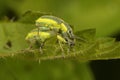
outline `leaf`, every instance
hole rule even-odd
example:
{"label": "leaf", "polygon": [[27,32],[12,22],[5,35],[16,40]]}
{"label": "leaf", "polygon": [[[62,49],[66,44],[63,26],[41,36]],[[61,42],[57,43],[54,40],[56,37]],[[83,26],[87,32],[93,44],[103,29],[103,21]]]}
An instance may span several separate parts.
{"label": "leaf", "polygon": [[96,33],[96,29],[87,29],[85,30],[76,32],[75,34],[77,35],[77,38],[87,42],[88,41],[89,42],[94,41]]}
{"label": "leaf", "polygon": [[[29,31],[33,28],[33,26],[28,24],[20,24],[16,22],[17,23],[11,23],[13,22],[9,23],[1,23],[0,26],[0,37],[1,35],[0,40],[0,53],[9,53],[23,49],[25,49],[27,46],[27,44],[25,40],[25,37]],[[11,43],[11,48],[10,46],[9,48],[8,41],[10,45]]]}
{"label": "leaf", "polygon": [[30,11],[26,11],[18,21],[19,22],[27,24],[35,24],[35,20],[37,19],[43,15],[50,15],[50,13],[46,13],[37,11],[32,11],[28,10]]}

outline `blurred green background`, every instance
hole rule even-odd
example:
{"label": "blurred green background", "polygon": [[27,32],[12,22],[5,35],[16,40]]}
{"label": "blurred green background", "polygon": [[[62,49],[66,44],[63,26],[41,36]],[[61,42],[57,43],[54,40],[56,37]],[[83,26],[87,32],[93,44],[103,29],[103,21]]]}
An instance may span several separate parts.
{"label": "blurred green background", "polygon": [[[96,36],[99,37],[111,36],[117,38],[117,40],[120,40],[120,0],[0,0],[0,17],[1,23],[2,23],[4,19],[8,18],[9,19],[13,19],[17,21],[23,13],[27,11],[27,10],[38,11],[49,13],[59,17],[63,19],[67,22],[74,26],[74,31],[77,31],[90,28],[96,28],[97,31]],[[90,63],[91,65],[91,70],[88,62],[81,63],[76,61],[58,61],[48,61],[42,62],[40,65],[38,62],[34,62],[14,60],[10,60],[6,62],[5,60],[1,60],[0,67],[0,80],[120,80],[120,68],[119,70],[120,65],[120,61],[119,60],[101,61],[94,61]]]}

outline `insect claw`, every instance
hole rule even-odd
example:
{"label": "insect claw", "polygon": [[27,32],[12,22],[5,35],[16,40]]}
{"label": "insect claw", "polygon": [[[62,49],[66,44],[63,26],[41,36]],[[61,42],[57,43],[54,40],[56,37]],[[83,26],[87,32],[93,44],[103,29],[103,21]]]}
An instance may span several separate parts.
{"label": "insect claw", "polygon": [[62,46],[60,41],[58,41],[58,42],[60,46],[60,50],[61,48],[63,58],[65,58],[64,50]]}

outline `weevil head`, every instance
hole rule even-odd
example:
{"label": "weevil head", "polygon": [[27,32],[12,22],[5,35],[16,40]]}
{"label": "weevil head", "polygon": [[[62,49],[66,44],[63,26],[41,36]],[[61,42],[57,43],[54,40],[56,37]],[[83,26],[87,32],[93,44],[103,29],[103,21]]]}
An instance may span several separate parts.
{"label": "weevil head", "polygon": [[67,43],[67,44],[71,45],[75,45],[75,38],[73,33],[71,32],[73,31],[67,31],[66,33],[62,33],[62,35],[66,41]]}
{"label": "weevil head", "polygon": [[67,34],[71,40],[74,40],[74,35],[72,30],[73,29],[69,30],[68,29]]}
{"label": "weevil head", "polygon": [[65,36],[69,37],[71,39],[75,38],[74,37],[73,31],[71,27],[68,23],[64,22],[62,23],[61,24],[61,29],[63,34],[65,34]]}
{"label": "weevil head", "polygon": [[70,25],[66,23],[65,24],[67,28],[66,34],[70,39],[74,39],[74,36],[73,31]]}

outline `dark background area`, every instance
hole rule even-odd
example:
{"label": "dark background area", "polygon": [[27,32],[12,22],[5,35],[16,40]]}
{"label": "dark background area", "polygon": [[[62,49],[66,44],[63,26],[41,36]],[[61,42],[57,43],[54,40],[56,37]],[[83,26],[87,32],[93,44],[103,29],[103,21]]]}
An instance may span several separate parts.
{"label": "dark background area", "polygon": [[90,65],[91,65],[91,68],[93,72],[96,79],[97,80],[120,80],[120,68],[119,70],[120,66],[120,60],[113,60],[105,61],[107,60],[104,60],[100,61],[92,61]]}

